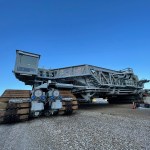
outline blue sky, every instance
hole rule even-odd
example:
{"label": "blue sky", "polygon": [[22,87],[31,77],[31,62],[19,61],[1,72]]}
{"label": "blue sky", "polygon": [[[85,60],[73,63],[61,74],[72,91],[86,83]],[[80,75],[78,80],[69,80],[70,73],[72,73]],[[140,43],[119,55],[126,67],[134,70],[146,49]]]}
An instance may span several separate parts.
{"label": "blue sky", "polygon": [[[15,64],[16,49],[19,49],[40,54],[41,54],[40,67],[49,68],[53,68],[84,64],[89,64],[108,68],[118,70],[130,67],[134,69],[134,71],[139,77],[141,79],[145,78],[150,80],[150,63],[149,59],[150,55],[150,0],[72,0],[0,0],[0,54],[1,58],[0,65],[0,75],[1,73],[0,82],[0,94],[6,89],[30,89],[30,87],[19,81],[15,77],[12,72]],[[146,84],[146,88],[150,88],[150,84]]]}

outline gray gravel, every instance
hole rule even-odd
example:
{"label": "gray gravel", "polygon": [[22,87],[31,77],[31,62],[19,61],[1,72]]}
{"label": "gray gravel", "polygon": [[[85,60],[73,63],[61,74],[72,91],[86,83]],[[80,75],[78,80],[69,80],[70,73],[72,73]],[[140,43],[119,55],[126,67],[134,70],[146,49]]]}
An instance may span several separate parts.
{"label": "gray gravel", "polygon": [[100,150],[143,150],[150,150],[150,110],[133,110],[127,105],[125,105],[115,106],[98,106],[90,108],[86,107],[81,109],[75,114],[71,116],[59,116],[48,118],[40,118],[32,120],[28,122],[21,123],[8,125],[0,125],[0,149],[3,150],[51,150],[74,150],[85,149],[93,150],[91,149]]}

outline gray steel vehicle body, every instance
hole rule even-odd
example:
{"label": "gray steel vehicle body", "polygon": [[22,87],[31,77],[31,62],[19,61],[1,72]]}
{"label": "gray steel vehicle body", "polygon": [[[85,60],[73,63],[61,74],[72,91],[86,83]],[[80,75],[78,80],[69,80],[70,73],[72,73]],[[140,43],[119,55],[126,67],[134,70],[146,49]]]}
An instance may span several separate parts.
{"label": "gray steel vehicle body", "polygon": [[51,84],[55,84],[55,87],[64,89],[67,88],[71,90],[76,96],[79,100],[87,101],[91,101],[92,98],[101,97],[105,98],[107,97],[110,101],[114,98],[124,99],[126,98],[135,99],[139,99],[143,91],[144,83],[148,82],[148,80],[139,80],[131,68],[128,68],[124,70],[117,71],[90,65],[81,65],[55,69],[48,69],[38,68],[39,58],[40,60],[40,55],[27,52],[19,50],[16,50],[16,62],[14,72],[15,76],[21,81],[22,81],[27,85],[31,85],[34,87],[36,87],[48,82],[49,81],[51,81]]}

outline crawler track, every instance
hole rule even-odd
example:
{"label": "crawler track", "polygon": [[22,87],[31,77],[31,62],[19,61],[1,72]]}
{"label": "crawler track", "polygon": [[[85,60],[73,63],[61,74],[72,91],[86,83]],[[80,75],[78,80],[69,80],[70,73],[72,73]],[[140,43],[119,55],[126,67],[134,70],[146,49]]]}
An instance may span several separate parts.
{"label": "crawler track", "polygon": [[[11,123],[28,120],[30,116],[31,104],[29,101],[30,97],[30,91],[28,90],[5,90],[5,91],[0,98],[0,123]],[[63,105],[62,109],[59,110],[57,114],[66,115],[70,115],[78,109],[78,103],[75,96],[69,91],[65,90],[60,90],[60,94],[62,98],[63,103],[61,104]]]}
{"label": "crawler track", "polygon": [[[60,90],[60,94],[62,97],[63,102],[63,106],[61,110],[59,110],[59,114],[64,114],[69,115],[76,111],[78,108],[78,103],[76,98],[70,91],[66,90]],[[68,100],[72,99],[71,100],[71,101]]]}
{"label": "crawler track", "polygon": [[[1,97],[0,98],[0,123],[11,123],[21,121],[28,120],[29,116],[29,114],[31,106],[29,102],[26,100],[30,98],[30,91],[28,90],[5,90]],[[10,102],[11,100],[15,100],[14,101]]]}

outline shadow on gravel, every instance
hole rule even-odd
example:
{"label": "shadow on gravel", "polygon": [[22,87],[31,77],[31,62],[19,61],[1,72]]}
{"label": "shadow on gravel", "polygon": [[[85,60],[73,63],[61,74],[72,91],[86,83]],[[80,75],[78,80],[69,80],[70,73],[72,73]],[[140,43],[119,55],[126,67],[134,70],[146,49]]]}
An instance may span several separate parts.
{"label": "shadow on gravel", "polygon": [[91,110],[100,109],[108,109],[106,108],[110,109],[112,108],[113,109],[120,109],[121,108],[132,109],[132,104],[112,104],[106,103],[103,103],[99,104],[79,104],[79,109],[82,110],[87,109]]}
{"label": "shadow on gravel", "polygon": [[98,109],[103,108],[110,107],[110,104],[79,104],[79,109]]}

